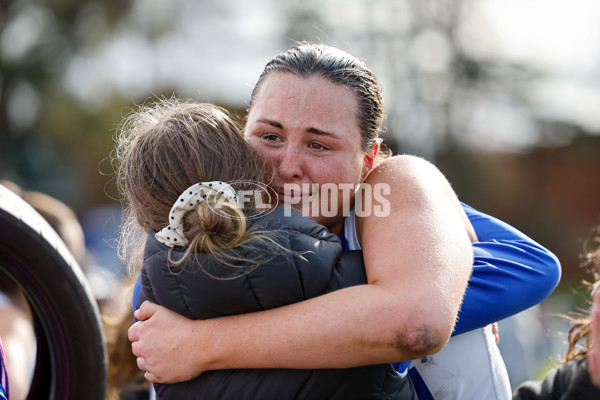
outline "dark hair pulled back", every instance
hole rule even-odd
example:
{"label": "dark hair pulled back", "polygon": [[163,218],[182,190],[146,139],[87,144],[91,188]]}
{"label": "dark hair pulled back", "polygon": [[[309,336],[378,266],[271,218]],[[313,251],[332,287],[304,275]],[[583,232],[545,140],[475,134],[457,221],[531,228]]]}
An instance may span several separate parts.
{"label": "dark hair pulled back", "polygon": [[355,57],[337,48],[319,44],[303,43],[275,56],[268,62],[260,76],[252,92],[250,103],[251,108],[262,83],[266,77],[275,72],[284,73],[290,73],[304,78],[321,77],[335,84],[343,85],[348,88],[355,94],[359,109],[357,117],[362,137],[362,148],[366,151],[371,148],[378,138],[381,132],[385,114],[382,96],[382,88],[375,74],[361,61]]}

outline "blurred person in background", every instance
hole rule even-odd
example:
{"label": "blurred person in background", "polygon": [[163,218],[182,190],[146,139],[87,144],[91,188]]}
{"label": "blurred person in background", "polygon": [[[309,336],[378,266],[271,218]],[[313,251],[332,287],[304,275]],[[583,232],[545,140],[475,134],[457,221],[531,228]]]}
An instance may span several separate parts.
{"label": "blurred person in background", "polygon": [[599,284],[596,284],[593,307],[591,313],[591,334],[593,347],[588,352],[588,369],[592,382],[596,387],[600,388],[600,291],[598,288]]}
{"label": "blurred person in background", "polygon": [[600,227],[597,227],[586,242],[584,246],[581,266],[592,275],[593,283],[583,282],[592,289],[592,307],[588,314],[577,315],[577,318],[570,318],[572,322],[568,334],[568,349],[561,365],[547,373],[544,381],[527,381],[516,388],[512,400],[550,400],[554,399],[567,400],[600,399],[600,258]]}
{"label": "blurred person in background", "polygon": [[144,378],[144,373],[137,368],[136,357],[132,354],[130,343],[127,336],[127,329],[135,322],[131,310],[131,302],[133,286],[135,278],[124,277],[122,281],[116,289],[112,298],[107,301],[102,309],[102,316],[107,344],[108,362],[108,377],[107,400],[146,400],[150,398],[149,384]]}

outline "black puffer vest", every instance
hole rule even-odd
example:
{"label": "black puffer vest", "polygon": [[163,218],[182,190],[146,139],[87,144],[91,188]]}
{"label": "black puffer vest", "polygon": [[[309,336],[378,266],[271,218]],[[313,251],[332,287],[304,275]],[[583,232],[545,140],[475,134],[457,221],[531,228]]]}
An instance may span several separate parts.
{"label": "black puffer vest", "polygon": [[[148,299],[191,319],[204,319],[264,310],[294,303],[345,287],[367,283],[361,252],[343,251],[339,238],[317,223],[288,208],[280,207],[253,222],[261,228],[273,232],[271,238],[288,251],[276,250],[273,246],[259,241],[239,250],[237,254],[247,259],[264,259],[265,263],[234,279],[215,279],[214,277],[231,277],[235,270],[221,263],[211,255],[201,253],[191,256],[179,267],[168,266],[169,248],[156,240],[153,231],[147,239],[141,278],[142,287],[138,303]],[[249,369],[208,371],[193,380],[170,385],[156,384],[155,388],[160,399],[229,399],[233,400],[250,399],[278,400],[295,399],[417,399],[410,379],[401,377],[389,363],[355,368],[307,370],[291,369]],[[177,247],[171,253],[172,260],[180,258],[185,249]]]}

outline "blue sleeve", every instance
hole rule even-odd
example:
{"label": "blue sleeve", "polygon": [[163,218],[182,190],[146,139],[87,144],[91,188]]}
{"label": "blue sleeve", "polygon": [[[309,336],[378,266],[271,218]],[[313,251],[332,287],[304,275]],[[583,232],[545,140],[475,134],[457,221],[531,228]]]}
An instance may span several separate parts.
{"label": "blue sleeve", "polygon": [[463,203],[464,209],[477,234],[479,242],[473,243],[474,259],[473,270],[458,317],[453,335],[463,333],[509,317],[537,304],[547,298],[559,282],[561,273],[560,263],[555,255],[513,227],[495,218],[480,212]]}
{"label": "blue sleeve", "polygon": [[132,302],[132,307],[134,313],[137,309],[137,305],[139,296],[141,289],[141,273],[140,271],[136,280],[133,291]]}

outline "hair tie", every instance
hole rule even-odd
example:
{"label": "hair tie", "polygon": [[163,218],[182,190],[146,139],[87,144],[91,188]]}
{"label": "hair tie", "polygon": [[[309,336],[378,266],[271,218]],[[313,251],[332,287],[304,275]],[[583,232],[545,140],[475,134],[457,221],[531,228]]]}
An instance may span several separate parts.
{"label": "hair tie", "polygon": [[209,198],[215,196],[222,196],[226,199],[237,203],[238,198],[236,192],[229,184],[219,181],[211,181],[197,183],[191,186],[182,193],[176,201],[169,214],[169,225],[155,234],[156,239],[160,242],[170,247],[179,246],[185,246],[189,244],[188,240],[184,237],[183,223],[183,219],[186,212],[193,209],[201,202],[205,201]]}

